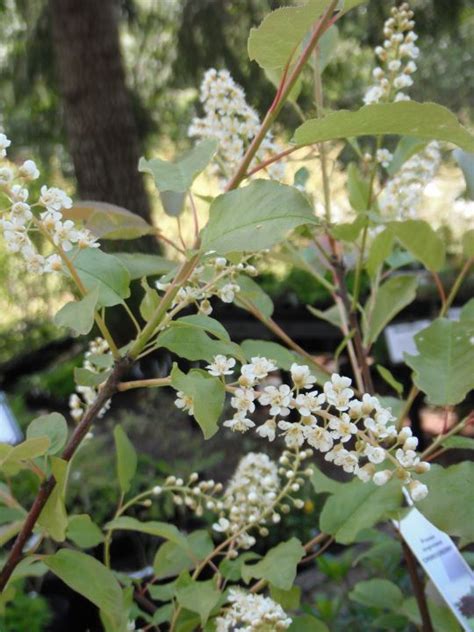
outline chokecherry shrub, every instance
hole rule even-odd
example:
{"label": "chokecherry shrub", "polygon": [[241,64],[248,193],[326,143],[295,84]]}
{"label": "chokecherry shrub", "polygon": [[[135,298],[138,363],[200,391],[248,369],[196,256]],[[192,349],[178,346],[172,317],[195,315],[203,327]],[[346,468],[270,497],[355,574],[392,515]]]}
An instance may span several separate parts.
{"label": "chokecherry shrub", "polygon": [[[330,111],[324,97],[324,71],[334,52],[336,23],[365,1],[311,0],[304,6],[279,8],[249,33],[249,58],[276,80],[275,98],[267,112],[260,116],[226,69],[210,68],[202,78],[199,115],[189,124],[188,135],[199,142],[173,162],[141,159],[139,169],[153,177],[165,212],[177,218],[177,240],[123,209],[92,202],[77,208],[66,191],[42,183],[38,198],[29,191],[41,175],[32,159],[16,165],[8,136],[0,132],[1,227],[6,247],[28,274],[63,274],[77,295],[57,312],[55,323],[83,336],[93,332],[82,366],[75,369],[76,392],[70,394],[70,420],[55,412],[34,419],[20,445],[0,444],[1,494],[7,528],[0,583],[6,608],[25,577],[51,572],[98,607],[105,631],[148,630],[258,631],[328,629],[314,608],[300,603],[298,568],[320,555],[332,543],[369,542],[378,524],[395,537],[397,521],[411,504],[465,545],[474,540],[473,524],[467,514],[474,473],[471,461],[444,468],[434,461],[449,448],[471,447],[472,439],[459,436],[472,421],[468,396],[474,384],[474,302],[462,304],[456,320],[446,318],[474,263],[474,214],[468,200],[458,201],[451,213],[462,215],[463,234],[449,243],[447,230],[423,219],[424,195],[453,144],[463,166],[473,157],[474,137],[445,107],[410,100],[419,55],[413,10],[405,3],[392,8],[374,55],[373,84],[366,88],[363,105],[354,111]],[[94,425],[113,408],[116,393],[144,388],[172,389],[178,416],[193,418],[206,440],[218,432],[231,434],[245,445],[261,446],[243,454],[229,480],[211,480],[197,472],[184,476],[178,471],[131,494],[138,456],[121,425],[115,425],[117,508],[103,526],[66,504],[67,480],[83,476],[74,458],[86,441],[95,441]],[[310,313],[339,329],[341,342],[329,363],[323,364],[295,341],[273,320],[273,302],[258,283],[258,276],[278,262],[305,272],[335,303],[324,312],[309,305]],[[415,338],[416,353],[404,355],[414,381],[408,390],[379,362],[382,330],[415,299],[419,283],[429,277],[439,295],[439,313]],[[144,572],[118,573],[111,545],[116,531],[143,532],[157,544]],[[273,340],[232,341],[224,325],[212,316],[217,302],[236,305],[267,327]],[[412,428],[412,407],[417,396],[443,410],[447,421],[440,435],[421,448]],[[103,252],[101,242],[119,237],[132,239],[151,234],[173,249],[171,257]],[[431,625],[421,578],[411,573],[421,615],[400,600],[399,604],[382,602],[388,583],[373,583],[374,601],[403,619]],[[158,349],[168,349],[174,360],[171,371],[133,379],[132,366]],[[201,528],[182,530],[170,523],[143,519],[148,507],[167,501]],[[130,323],[130,343],[119,347],[109,326],[108,308],[120,306]],[[14,495],[11,480],[29,472],[37,478],[38,493],[30,508]],[[344,181],[346,200],[335,199],[335,157],[345,145],[351,159]],[[295,107],[303,123],[289,135],[274,125],[285,102]],[[302,543],[294,526],[314,502],[310,487],[317,495],[311,539]],[[200,194],[195,178],[207,168],[220,193],[211,199]],[[299,89],[305,84],[314,87],[314,104],[305,111],[298,103]],[[136,314],[129,299],[131,281],[141,282],[142,299]],[[154,431],[157,444],[170,427],[162,413]],[[195,230],[192,242],[182,236],[181,217]],[[412,570],[416,561],[405,546],[406,564]],[[322,187],[314,186],[313,172],[320,172]],[[447,423],[456,406],[461,420]],[[440,273],[451,267],[451,286]],[[309,164],[294,170],[293,161]],[[465,497],[449,490],[465,489]]]}

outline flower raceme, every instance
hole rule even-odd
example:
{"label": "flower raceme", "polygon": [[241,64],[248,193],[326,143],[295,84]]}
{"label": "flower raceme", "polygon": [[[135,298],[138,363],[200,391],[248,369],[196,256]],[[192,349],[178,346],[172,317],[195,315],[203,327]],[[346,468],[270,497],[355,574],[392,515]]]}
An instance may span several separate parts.
{"label": "flower raceme", "polygon": [[[244,433],[252,429],[262,438],[272,441],[279,435],[283,438],[288,451],[298,451],[306,445],[324,454],[324,458],[366,482],[371,481],[380,486],[394,478],[407,488],[415,501],[427,496],[427,486],[413,477],[429,470],[429,463],[421,461],[416,451],[418,441],[408,426],[398,430],[390,409],[384,407],[376,397],[364,393],[361,399],[355,397],[350,378],[334,374],[323,386],[322,393],[313,388],[317,378],[312,376],[309,367],[294,363],[290,369],[291,384],[266,385],[265,379],[278,368],[272,360],[262,357],[253,357],[250,363],[242,365],[236,381],[225,385],[231,393],[230,405],[234,411],[234,415],[222,424],[234,432]],[[218,375],[223,379],[236,373],[236,360],[217,355],[207,368],[212,375]],[[181,392],[175,404],[192,414],[192,398],[185,402]],[[268,416],[264,423],[256,424],[257,405],[266,411]]]}
{"label": "flower raceme", "polygon": [[292,622],[291,618],[287,616],[282,607],[270,598],[236,589],[230,589],[228,599],[231,606],[224,614],[216,619],[216,632],[231,632],[237,630],[252,632],[274,632],[288,629]]}
{"label": "flower raceme", "polygon": [[[89,230],[78,227],[72,220],[64,220],[62,211],[72,207],[72,199],[61,189],[44,185],[41,187],[39,199],[32,204],[29,200],[28,184],[39,178],[40,173],[33,160],[27,160],[19,166],[13,166],[5,160],[7,151],[12,142],[4,134],[0,132],[0,159],[4,159],[0,169],[0,190],[9,202],[0,220],[7,249],[13,253],[18,253],[24,258],[28,272],[40,274],[61,270],[62,264],[58,251],[68,252],[75,247],[82,248],[98,247],[99,245]],[[40,232],[50,243],[54,251],[46,256],[40,253],[31,238],[31,234]]]}
{"label": "flower raceme", "polygon": [[[188,131],[189,137],[208,138],[216,138],[219,142],[219,171],[225,170],[224,176],[235,172],[242,159],[246,149],[260,128],[260,120],[256,111],[247,104],[244,91],[240,86],[235,83],[228,71],[211,68],[205,73],[200,90],[200,99],[204,109],[204,118],[194,118]],[[269,153],[278,153],[280,149],[274,140],[272,134],[268,133],[261,145],[255,157],[255,163],[261,162]],[[268,166],[267,170],[270,177],[280,180],[284,177],[284,166],[279,162]]]}

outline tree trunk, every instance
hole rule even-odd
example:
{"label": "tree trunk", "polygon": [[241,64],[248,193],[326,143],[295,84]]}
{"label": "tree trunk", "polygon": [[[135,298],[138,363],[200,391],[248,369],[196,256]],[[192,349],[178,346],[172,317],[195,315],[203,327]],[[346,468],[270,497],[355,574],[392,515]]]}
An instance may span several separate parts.
{"label": "tree trunk", "polygon": [[[50,0],[52,28],[57,68],[64,104],[65,123],[70,152],[74,163],[79,195],[83,199],[104,201],[123,206],[150,221],[150,209],[141,174],[137,170],[139,155],[139,140],[130,97],[126,86],[119,41],[116,0]],[[149,250],[155,240],[142,239],[132,242],[134,249]]]}

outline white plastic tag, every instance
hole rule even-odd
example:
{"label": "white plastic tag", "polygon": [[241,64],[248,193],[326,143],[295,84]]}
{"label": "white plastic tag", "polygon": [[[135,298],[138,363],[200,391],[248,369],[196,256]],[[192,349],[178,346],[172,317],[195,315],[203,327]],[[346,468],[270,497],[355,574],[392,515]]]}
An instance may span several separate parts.
{"label": "white plastic tag", "polygon": [[465,631],[474,632],[474,574],[449,536],[437,528],[420,513],[416,508],[412,507],[407,514],[398,524],[399,531],[422,567],[430,578]]}

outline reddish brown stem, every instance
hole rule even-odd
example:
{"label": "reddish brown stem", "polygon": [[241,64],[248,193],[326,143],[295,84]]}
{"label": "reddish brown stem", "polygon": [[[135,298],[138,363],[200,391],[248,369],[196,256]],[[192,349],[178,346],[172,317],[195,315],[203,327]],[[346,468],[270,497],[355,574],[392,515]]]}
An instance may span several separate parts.
{"label": "reddish brown stem", "polygon": [[[0,574],[0,592],[4,589],[14,570],[22,558],[23,549],[32,532],[37,521],[56,484],[55,477],[51,476],[43,482],[26,518],[22,528],[16,539]],[[100,391],[94,403],[89,407],[72,435],[61,456],[63,460],[70,461],[79,446],[87,433],[96,417],[104,405],[116,391],[121,378],[130,366],[130,361],[127,357],[117,362],[113,371]]]}
{"label": "reddish brown stem", "polygon": [[426,599],[424,588],[421,580],[418,574],[416,560],[409,546],[402,539],[402,547],[406,563],[419,609],[422,622],[422,632],[434,632],[433,629]]}

